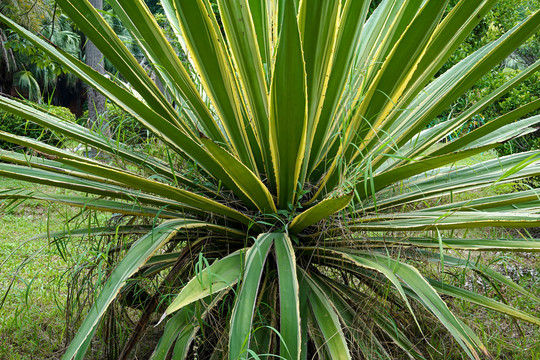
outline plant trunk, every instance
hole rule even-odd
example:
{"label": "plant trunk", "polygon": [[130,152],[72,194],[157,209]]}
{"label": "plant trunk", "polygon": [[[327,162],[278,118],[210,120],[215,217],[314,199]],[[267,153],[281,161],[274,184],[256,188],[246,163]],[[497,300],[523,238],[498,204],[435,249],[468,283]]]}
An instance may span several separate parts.
{"label": "plant trunk", "polygon": [[[88,87],[87,97],[88,101],[88,122],[87,126],[95,131],[99,131],[105,136],[110,138],[111,135],[108,121],[106,115],[105,107],[106,101],[105,97],[95,89]],[[86,64],[88,65],[102,74],[105,74],[103,55],[99,49],[89,40],[88,39],[85,50],[86,58]],[[103,0],[90,0],[90,2],[96,9],[101,10],[103,7]]]}
{"label": "plant trunk", "polygon": [[12,85],[13,75],[17,69],[16,62],[12,50],[3,45],[7,42],[7,38],[2,28],[0,28],[0,92],[10,94]]}

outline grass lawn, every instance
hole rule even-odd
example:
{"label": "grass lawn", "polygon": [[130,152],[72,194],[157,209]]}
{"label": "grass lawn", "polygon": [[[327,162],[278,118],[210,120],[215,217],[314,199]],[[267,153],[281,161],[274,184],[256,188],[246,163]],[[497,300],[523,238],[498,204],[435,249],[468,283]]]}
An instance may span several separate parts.
{"label": "grass lawn", "polygon": [[[76,239],[69,244],[53,242],[46,237],[30,240],[37,234],[64,229],[64,223],[78,214],[78,210],[63,206],[26,202],[16,207],[4,206],[0,212],[0,296],[3,297],[13,278],[11,289],[0,311],[0,359],[58,359],[64,351],[66,331],[65,308],[66,304],[68,271],[85,259],[87,242]],[[517,322],[480,307],[446,298],[452,309],[472,327],[497,359],[540,359],[540,327],[522,322]],[[491,253],[461,253],[456,255],[473,259],[478,257],[535,294],[540,298],[540,264],[535,255]],[[469,273],[428,268],[446,280],[492,298],[508,302],[533,315],[539,316],[540,310],[537,303],[508,289],[498,289]],[[465,359],[454,342],[434,343],[427,347],[429,359]],[[509,235],[505,229],[475,229],[468,232],[468,236],[500,237]],[[483,195],[488,196],[503,193],[512,190],[508,185],[497,185],[481,190]],[[25,183],[0,178],[0,189],[26,187]],[[492,152],[479,155],[472,163],[469,159],[466,165],[496,157]],[[38,186],[32,190],[48,192],[56,192],[54,188]],[[467,198],[467,194],[458,194],[456,199],[463,200]],[[426,341],[431,341],[430,333],[425,333]],[[521,235],[514,231],[509,234],[514,237]]]}
{"label": "grass lawn", "polygon": [[[72,264],[72,258],[63,259],[56,245],[46,237],[32,240],[35,235],[63,229],[66,219],[76,214],[76,210],[63,206],[28,201],[16,207],[4,207],[0,215],[0,296],[4,297],[7,289],[11,284],[11,288],[0,311],[0,359],[50,359],[59,358],[64,347],[66,284],[65,274]],[[0,189],[25,187],[36,191],[55,192],[53,188],[25,184],[14,180],[0,179]]]}

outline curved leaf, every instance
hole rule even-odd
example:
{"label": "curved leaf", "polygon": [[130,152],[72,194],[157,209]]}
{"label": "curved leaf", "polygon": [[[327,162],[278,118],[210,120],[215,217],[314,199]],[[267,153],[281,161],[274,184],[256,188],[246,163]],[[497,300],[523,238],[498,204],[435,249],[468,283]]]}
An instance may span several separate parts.
{"label": "curved leaf", "polygon": [[162,317],[162,319],[171,314],[196,301],[221,291],[232,288],[238,281],[241,274],[245,259],[245,251],[241,250],[215,262],[211,265],[203,270],[187,283],[175,299],[168,307]]}
{"label": "curved leaf", "polygon": [[292,221],[289,227],[289,231],[293,234],[297,234],[309,226],[313,225],[343,209],[349,204],[353,197],[353,194],[348,194],[339,197],[326,199],[305,211],[295,217]]}
{"label": "curved leaf", "polygon": [[308,299],[310,305],[310,309],[324,338],[324,344],[329,354],[331,359],[342,360],[350,360],[351,356],[337,314],[330,301],[315,282],[302,270],[300,270],[299,282],[304,282],[309,286],[310,292]]}
{"label": "curved leaf", "polygon": [[464,323],[457,319],[427,280],[412,266],[381,256],[376,256],[377,261],[387,263],[394,269],[394,273],[401,278],[404,283],[419,297],[423,303],[439,320],[452,334],[468,352],[478,358],[478,353],[488,356],[487,350],[481,342]]}
{"label": "curved leaf", "polygon": [[257,207],[261,212],[266,214],[271,213],[276,213],[277,210],[271,194],[266,187],[257,176],[231,154],[209,139],[203,139],[203,143],[219,164],[222,164],[225,171],[229,174],[231,178],[244,193]]}
{"label": "curved leaf", "polygon": [[275,237],[280,236],[280,234],[261,234],[257,239],[254,244],[248,251],[246,255],[245,268],[243,274],[242,279],[233,310],[230,322],[229,345],[229,360],[247,359],[251,333],[252,331],[252,322],[259,285],[262,274],[270,248],[274,242]]}
{"label": "curved leaf", "polygon": [[293,1],[284,1],[283,6],[284,19],[279,32],[279,38],[270,92],[270,116],[269,120],[270,132],[270,147],[277,183],[278,204],[280,208],[287,209],[288,204],[293,204],[295,200],[298,180],[304,155],[306,140],[307,114],[308,114],[306,77],[301,41]]}
{"label": "curved leaf", "polygon": [[286,234],[278,234],[274,238],[279,283],[280,299],[280,337],[281,341],[280,350],[280,356],[284,359],[289,360],[300,359],[301,349],[301,320],[299,294],[299,286],[297,276],[296,263],[296,259],[291,241]]}
{"label": "curved leaf", "polygon": [[439,293],[451,296],[468,302],[477,304],[483,307],[488,308],[513,317],[517,319],[523,320],[536,325],[540,325],[540,319],[500,302],[468,290],[463,289],[432,279],[428,279],[431,286],[436,289]]}
{"label": "curved leaf", "polygon": [[96,330],[100,320],[110,304],[114,300],[125,283],[140,267],[144,265],[149,258],[174,236],[179,231],[183,229],[195,228],[205,224],[201,222],[189,220],[171,220],[160,225],[134,243],[129,251],[112,272],[86,318],[80,327],[65,353],[63,359],[72,359],[75,357],[82,357],[86,351],[90,341]]}

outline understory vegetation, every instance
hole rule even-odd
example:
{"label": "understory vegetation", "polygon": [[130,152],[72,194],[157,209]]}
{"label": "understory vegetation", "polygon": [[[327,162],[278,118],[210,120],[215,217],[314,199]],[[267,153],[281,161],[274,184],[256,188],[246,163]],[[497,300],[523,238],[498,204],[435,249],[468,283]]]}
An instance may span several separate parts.
{"label": "understory vegetation", "polygon": [[[45,236],[34,238],[37,233],[44,234],[64,230],[64,223],[80,213],[76,208],[27,201],[20,205],[3,209],[0,236],[0,247],[3,283],[7,284],[14,278],[11,290],[2,307],[0,322],[0,359],[56,359],[62,356],[70,333],[74,331],[73,323],[66,322],[66,314],[76,318],[77,313],[88,311],[83,308],[68,309],[68,295],[79,278],[73,276],[79,269],[96,264],[96,258],[106,259],[108,240],[101,243],[82,242],[77,238],[56,243],[56,239]],[[508,317],[467,302],[446,298],[449,307],[479,334],[495,359],[513,359],[534,360],[540,358],[540,343],[537,325],[517,322]],[[472,252],[463,255],[491,266],[529,291],[535,296],[540,297],[540,264],[535,254],[491,252],[483,254]],[[510,305],[534,313],[538,311],[538,303],[506,288],[504,293],[479,277],[463,271],[450,271],[440,275],[440,268],[420,263],[418,268],[442,278],[451,285],[463,287],[488,297],[500,300],[505,299]],[[435,325],[430,329],[425,329],[420,341],[432,344],[426,348],[428,359],[466,359],[458,347],[450,338],[439,335],[445,330]],[[494,228],[473,230],[472,236],[494,239],[517,236],[511,231]],[[99,359],[105,357],[108,352],[104,334],[100,334],[88,359]],[[515,191],[515,185],[505,183],[483,191],[486,196],[499,195]],[[469,165],[498,157],[495,152],[489,151],[463,163]],[[131,310],[115,321],[130,324],[137,320],[137,310]],[[25,187],[23,182],[3,179],[0,188]],[[140,343],[150,341],[164,329],[161,324]],[[136,353],[142,359],[152,351],[142,345]],[[47,193],[55,193],[54,188],[43,186],[30,188]],[[521,230],[519,236],[538,237],[535,229],[531,229],[529,233]],[[90,286],[98,288],[101,280],[96,276]],[[461,193],[458,200],[468,200],[472,196]],[[106,224],[111,217],[102,217],[101,222]],[[126,307],[120,306],[119,311],[126,311]],[[449,197],[442,202],[450,202]],[[100,271],[107,271],[105,266]]]}
{"label": "understory vegetation", "polygon": [[[534,256],[540,249],[540,197],[537,187],[540,165],[537,131],[540,120],[540,5],[537,1],[343,0],[292,1],[270,0],[163,0],[159,6],[155,1],[109,0],[99,12],[89,0],[58,0],[52,8],[43,0],[28,10],[28,24],[13,18],[28,3],[12,2],[0,8],[1,61],[0,130],[0,358],[127,359],[369,359],[539,359],[540,264]],[[100,125],[89,129],[81,90],[90,85],[108,99]],[[82,48],[87,38],[104,54],[105,74],[84,63]],[[76,103],[66,103],[59,88],[76,95]],[[30,66],[16,69],[15,57]]]}

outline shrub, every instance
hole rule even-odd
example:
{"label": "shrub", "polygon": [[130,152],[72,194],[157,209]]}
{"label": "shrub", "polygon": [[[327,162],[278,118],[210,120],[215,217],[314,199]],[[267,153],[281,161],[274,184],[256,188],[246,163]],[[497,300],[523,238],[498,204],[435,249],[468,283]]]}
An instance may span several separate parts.
{"label": "shrub", "polygon": [[[145,53],[172,99],[168,99],[88,1],[58,0],[62,8],[120,72],[133,91],[96,72],[1,16],[2,20],[110,99],[153,133],[165,148],[165,155],[158,158],[33,110],[23,103],[0,96],[0,109],[27,115],[32,120],[109,154],[108,164],[29,141],[29,145],[56,156],[55,161],[44,159],[40,169],[0,163],[0,170],[8,176],[55,184],[92,195],[42,197],[38,194],[10,191],[0,193],[6,199],[28,198],[62,202],[89,209],[132,216],[134,220],[114,226],[79,229],[74,235],[139,236],[125,246],[110,248],[113,257],[125,250],[119,262],[102,261],[110,267],[104,285],[65,353],[64,359],[83,358],[114,300],[144,298],[135,305],[138,319],[115,357],[127,358],[153,320],[167,321],[151,358],[246,359],[269,355],[289,359],[395,358],[395,353],[423,360],[422,329],[437,320],[473,360],[489,354],[481,340],[443,301],[448,295],[540,326],[539,318],[469,290],[443,283],[446,270],[476,272],[493,284],[506,286],[532,298],[528,291],[486,266],[460,255],[472,251],[539,251],[539,240],[466,238],[460,230],[481,227],[532,227],[540,225],[537,191],[532,190],[454,202],[453,193],[468,192],[540,174],[540,151],[529,152],[461,167],[456,162],[489,150],[520,134],[532,131],[540,117],[520,118],[540,106],[534,102],[442,145],[438,143],[538,70],[540,63],[526,69],[461,113],[427,129],[427,125],[540,28],[540,12],[432,79],[496,1],[461,1],[448,12],[446,1],[383,1],[370,15],[370,1],[218,1],[219,23],[208,0],[187,1],[163,0],[164,13],[191,59],[194,74],[183,64],[142,1],[112,0],[108,2]],[[116,347],[118,340],[108,326],[106,338]],[[429,264],[440,271],[420,273]],[[146,225],[137,224],[135,218],[147,218]],[[452,196],[448,204],[439,201]]]}
{"label": "shrub", "polygon": [[[446,70],[488,43],[495,40],[522,21],[536,9],[540,8],[540,2],[536,0],[527,0],[517,2],[513,0],[501,0],[492,9],[473,32],[451,57],[442,69]],[[440,116],[437,123],[445,120],[449,114],[459,114],[491,92],[535,62],[540,58],[540,33],[536,33],[521,45],[497,67],[484,76],[477,84]],[[482,115],[490,121],[520,106],[536,99],[540,93],[539,80],[540,74],[535,74],[483,111]],[[497,152],[501,157],[512,153],[538,149],[537,134],[530,134],[521,138],[510,140],[496,149]],[[531,112],[529,116],[538,114],[540,112]]]}
{"label": "shrub", "polygon": [[[116,106],[110,103],[107,103],[105,113],[103,115],[107,122],[113,139],[129,145],[139,145],[148,139],[151,135],[147,129],[142,125],[130,114]],[[80,125],[85,126],[87,125],[88,111],[85,111],[82,117],[77,121]]]}
{"label": "shrub", "polygon": [[[47,143],[57,146],[61,145],[61,139],[62,137],[53,132],[19,116],[0,110],[0,131],[22,136],[28,137],[32,139],[39,139]],[[40,105],[38,108],[52,115],[70,122],[75,122],[75,115],[70,112],[67,108],[50,105]],[[0,139],[0,148],[3,149],[14,150],[24,148],[19,145],[15,145],[11,142]]]}
{"label": "shrub", "polygon": [[[502,113],[514,110],[520,107],[520,105],[532,102],[539,99],[540,95],[540,73],[537,73],[529,79],[521,86],[511,91],[507,97],[498,103]],[[495,149],[500,156],[504,156],[516,153],[540,149],[540,131],[537,131],[509,141],[500,146]],[[540,114],[540,111],[536,110],[529,115],[536,115]]]}
{"label": "shrub", "polygon": [[[487,108],[482,114],[490,121],[517,109],[523,105],[531,103],[539,99],[540,95],[540,73],[536,73],[523,82],[523,84],[513,89],[494,104]],[[475,103],[479,101],[486,95],[502,85],[517,75],[523,70],[504,68],[504,69],[491,72],[488,76],[484,77],[480,83],[476,85],[474,90],[470,91],[467,96],[468,103]],[[539,149],[540,139],[538,139],[538,131],[506,142],[495,149],[500,156],[505,156],[510,154]],[[536,110],[526,115],[531,116],[540,114],[540,111]]]}

